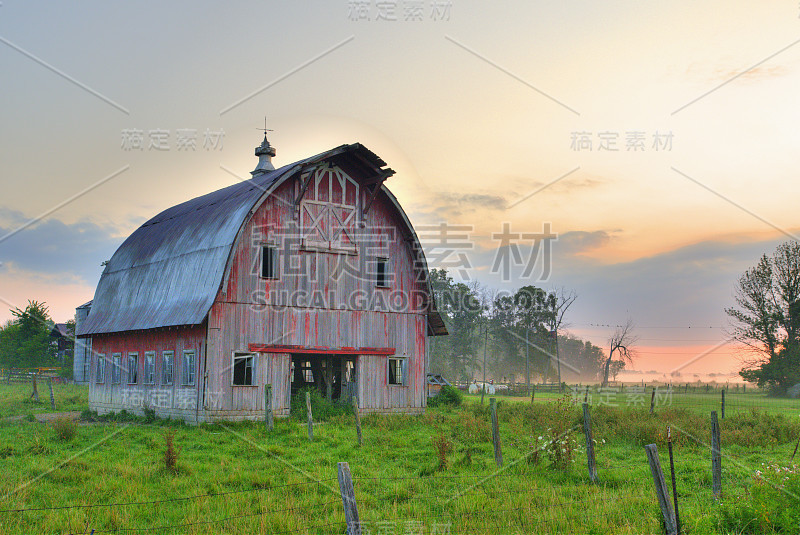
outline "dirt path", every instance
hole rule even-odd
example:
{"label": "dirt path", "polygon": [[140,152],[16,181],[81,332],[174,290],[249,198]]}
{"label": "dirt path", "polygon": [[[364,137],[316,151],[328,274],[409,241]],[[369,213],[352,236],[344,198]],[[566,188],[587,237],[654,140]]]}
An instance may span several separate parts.
{"label": "dirt path", "polygon": [[[43,413],[35,414],[33,415],[36,420],[41,423],[48,423],[58,418],[66,418],[72,420],[79,420],[81,415],[81,411],[69,411],[67,412]],[[5,421],[18,421],[27,418],[26,414],[17,416],[9,417],[2,419]]]}

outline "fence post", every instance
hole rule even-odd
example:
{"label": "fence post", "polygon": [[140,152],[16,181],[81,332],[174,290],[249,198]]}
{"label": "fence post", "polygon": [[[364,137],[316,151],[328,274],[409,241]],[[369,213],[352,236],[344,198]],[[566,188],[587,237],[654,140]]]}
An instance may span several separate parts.
{"label": "fence post", "polygon": [[363,444],[362,438],[362,434],[360,417],[359,412],[358,401],[356,396],[352,396],[352,402],[355,418],[357,436],[359,447]]}
{"label": "fence post", "polygon": [[344,509],[348,535],[361,535],[361,528],[351,473],[347,462],[338,462],[338,478],[341,496]]}
{"label": "fence post", "polygon": [[32,376],[32,386],[33,390],[30,397],[34,398],[35,402],[40,402],[40,400],[37,386],[36,375]]}
{"label": "fence post", "polygon": [[724,387],[721,391],[721,419],[725,419],[725,396],[726,392]]}
{"label": "fence post", "polygon": [[501,447],[499,425],[497,414],[496,398],[490,398],[491,413],[493,442],[495,459],[498,468],[502,466],[503,463]]}
{"label": "fence post", "polygon": [[485,388],[485,384],[483,384],[481,390],[481,405],[485,404],[484,403]]}
{"label": "fence post", "polygon": [[677,533],[674,514],[669,498],[669,496],[659,458],[656,444],[650,444],[645,446],[646,453],[654,483],[656,494],[662,514],[667,535],[674,535]]}
{"label": "fence post", "polygon": [[531,403],[535,402],[534,401],[535,395],[535,385],[536,384],[532,385],[531,396]]}
{"label": "fence post", "polygon": [[54,397],[54,395],[52,383],[52,379],[48,379],[48,383],[50,398],[51,407],[54,412],[56,409]]}
{"label": "fence post", "polygon": [[673,450],[673,446],[671,438],[671,426],[668,426],[668,449],[670,464],[674,510],[676,533],[680,534],[680,525],[679,508],[677,488],[676,477],[675,472]]}
{"label": "fence post", "polygon": [[656,390],[657,387],[653,387],[652,394],[651,393],[650,413],[651,415],[654,414]]}
{"label": "fence post", "polygon": [[271,432],[274,428],[274,418],[272,404],[272,388],[271,384],[266,384],[264,389],[265,401],[265,427]]}
{"label": "fence post", "polygon": [[720,430],[716,411],[711,411],[711,430],[712,468],[712,487],[714,498],[722,499],[721,478],[721,451]]}
{"label": "fence post", "polygon": [[582,404],[583,410],[583,427],[586,443],[587,462],[590,481],[595,484],[598,479],[596,467],[594,443],[591,424],[591,420],[588,403]]}
{"label": "fence post", "polygon": [[585,390],[584,403],[588,403],[588,398],[589,388],[591,388],[587,384]]}
{"label": "fence post", "polygon": [[313,441],[313,421],[311,403],[311,399],[310,392],[306,392],[306,396],[307,420],[308,433],[309,441]]}

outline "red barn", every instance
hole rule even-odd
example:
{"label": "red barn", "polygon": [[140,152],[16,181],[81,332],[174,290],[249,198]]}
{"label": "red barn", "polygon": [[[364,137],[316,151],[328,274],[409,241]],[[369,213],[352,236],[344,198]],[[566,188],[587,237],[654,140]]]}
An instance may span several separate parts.
{"label": "red barn", "polygon": [[271,385],[275,415],[288,415],[291,395],[305,388],[315,388],[330,399],[357,397],[362,412],[422,412],[426,404],[427,336],[448,334],[434,304],[423,253],[411,222],[384,183],[393,173],[379,157],[360,144],[344,145],[275,170],[270,160],[275,154],[266,137],[255,153],[260,159],[251,179],[169,208],[143,224],[120,246],[104,269],[89,314],[79,317],[78,334],[91,349],[89,406],[99,412],[153,408],[158,414],[195,422],[255,418],[263,416],[265,385]]}

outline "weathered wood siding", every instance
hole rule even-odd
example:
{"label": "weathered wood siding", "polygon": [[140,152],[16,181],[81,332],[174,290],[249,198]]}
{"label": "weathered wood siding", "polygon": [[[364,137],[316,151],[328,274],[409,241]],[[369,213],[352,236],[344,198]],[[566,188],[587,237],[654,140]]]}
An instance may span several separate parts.
{"label": "weathered wood siding", "polygon": [[[272,383],[276,415],[288,412],[288,386],[291,357],[287,354],[259,354],[257,387],[231,387],[230,368],[233,351],[246,352],[251,344],[280,345],[332,348],[395,348],[396,356],[408,358],[406,386],[387,386],[387,356],[358,355],[357,372],[360,406],[366,411],[419,411],[425,407],[426,325],[424,310],[425,286],[417,280],[404,223],[381,192],[362,220],[361,215],[369,191],[361,186],[356,193],[353,182],[361,177],[349,177],[339,168],[320,174],[319,180],[312,180],[303,198],[313,203],[328,200],[342,205],[342,220],[347,217],[348,205],[355,205],[356,213],[353,227],[338,240],[338,252],[311,250],[320,240],[318,235],[299,242],[313,217],[303,215],[294,203],[301,190],[301,180],[297,178],[285,183],[266,199],[243,229],[234,249],[224,284],[209,314],[209,386],[219,390],[221,399],[231,399],[230,410],[248,417],[263,409],[263,383]],[[277,280],[260,277],[261,244],[278,245],[281,272]],[[375,257],[388,258],[389,288],[375,287]],[[350,232],[354,233],[356,255],[349,246]],[[215,411],[214,416],[223,416],[223,412]]]}
{"label": "weathered wood siding", "polygon": [[[189,328],[179,328],[97,335],[92,337],[91,374],[89,384],[89,408],[100,413],[123,410],[140,414],[144,405],[151,407],[160,415],[192,421],[196,420],[202,407],[198,407],[198,401],[203,399],[203,376],[206,327],[202,325]],[[182,385],[183,361],[182,355],[185,350],[195,351],[194,385]],[[173,383],[169,385],[163,383],[162,355],[167,351],[173,351]],[[146,384],[144,374],[145,353],[155,352],[154,384]],[[128,363],[127,358],[130,353],[137,353],[137,384],[128,384]],[[121,359],[120,382],[116,384],[112,382],[112,356],[119,353]],[[97,382],[98,358],[105,357],[105,377],[102,383]]]}

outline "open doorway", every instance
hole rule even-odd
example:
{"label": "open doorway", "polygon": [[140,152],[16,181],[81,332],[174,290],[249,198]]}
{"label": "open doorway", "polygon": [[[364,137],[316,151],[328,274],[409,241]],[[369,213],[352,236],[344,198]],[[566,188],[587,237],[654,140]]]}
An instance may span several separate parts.
{"label": "open doorway", "polygon": [[356,392],[356,357],[352,355],[324,354],[292,354],[291,385],[291,395],[293,396],[303,389],[310,387],[314,388],[330,401],[337,400],[348,401]]}

